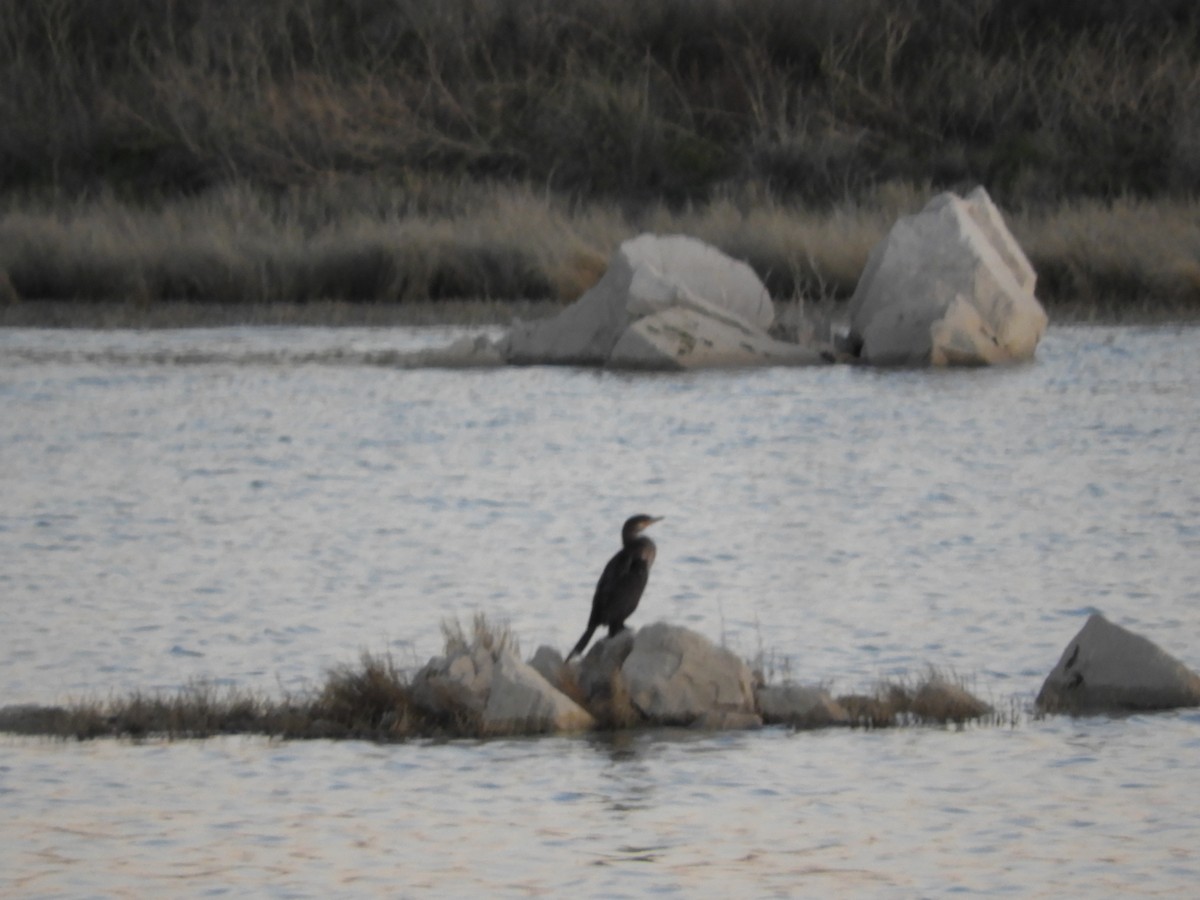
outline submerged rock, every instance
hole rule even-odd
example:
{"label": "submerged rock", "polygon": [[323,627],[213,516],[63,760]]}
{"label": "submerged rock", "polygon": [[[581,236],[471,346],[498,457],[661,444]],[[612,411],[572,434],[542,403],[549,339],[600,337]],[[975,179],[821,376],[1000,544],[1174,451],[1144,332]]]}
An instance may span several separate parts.
{"label": "submerged rock", "polygon": [[1162,709],[1200,706],[1200,677],[1149,640],[1110,622],[1098,613],[1092,615],[1064,651],[1058,663],[1045,680],[1036,700],[1037,707],[1046,712],[1080,714]]}
{"label": "submerged rock", "polygon": [[1031,359],[1047,325],[1047,316],[1034,294],[1037,276],[985,190],[980,186],[964,199],[948,191],[933,198],[919,214],[901,218],[871,253],[850,304],[850,329],[846,344],[865,362],[877,365],[982,365]]}
{"label": "submerged rock", "polygon": [[824,689],[788,682],[780,685],[763,685],[757,689],[755,695],[756,703],[764,724],[784,724],[799,728],[816,728],[851,724],[850,714]]}
{"label": "submerged rock", "polygon": [[423,367],[459,369],[496,367],[504,365],[506,361],[500,344],[487,336],[482,334],[462,337],[443,347],[420,351],[398,358],[395,362],[411,368]]}

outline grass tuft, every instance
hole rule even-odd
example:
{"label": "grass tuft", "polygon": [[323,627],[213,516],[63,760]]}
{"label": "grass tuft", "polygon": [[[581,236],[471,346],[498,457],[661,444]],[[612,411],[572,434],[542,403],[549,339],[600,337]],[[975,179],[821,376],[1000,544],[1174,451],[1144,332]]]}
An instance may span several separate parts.
{"label": "grass tuft", "polygon": [[871,694],[856,694],[840,696],[836,700],[849,712],[852,725],[871,728],[890,727],[908,724],[962,724],[971,720],[987,724],[1001,724],[1002,719],[990,705],[977,698],[968,691],[963,678],[931,668],[919,678],[882,681]]}
{"label": "grass tuft", "polygon": [[417,729],[408,681],[396,667],[390,656],[379,657],[363,652],[358,669],[347,665],[328,672],[324,686],[309,707],[310,725],[314,732],[377,739],[409,736]]}
{"label": "grass tuft", "polygon": [[475,646],[496,653],[507,651],[520,656],[519,644],[507,623],[493,623],[484,612],[476,612],[473,618],[469,637],[458,618],[442,620],[441,627],[444,644],[444,654],[448,656],[468,652]]}

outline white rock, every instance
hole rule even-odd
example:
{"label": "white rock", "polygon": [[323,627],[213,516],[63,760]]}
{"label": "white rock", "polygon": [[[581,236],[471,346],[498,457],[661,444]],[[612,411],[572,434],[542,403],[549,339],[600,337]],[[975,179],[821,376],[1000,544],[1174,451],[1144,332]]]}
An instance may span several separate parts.
{"label": "white rock", "polygon": [[[509,363],[552,363],[670,367],[708,364],[699,361],[708,358],[726,366],[739,356],[742,364],[761,364],[768,349],[779,353],[778,362],[820,361],[814,352],[806,356],[766,336],[775,313],[768,292],[752,269],[692,237],[645,234],[622,243],[614,255],[603,278],[572,305],[549,320],[515,325],[498,347]],[[629,338],[618,353],[614,353],[634,322],[669,313],[666,324],[652,325]],[[680,331],[695,331],[691,346],[699,345],[701,353],[680,352]],[[661,337],[668,329],[674,329],[673,336]]]}
{"label": "white rock", "polygon": [[850,304],[850,345],[859,347],[862,360],[879,365],[982,365],[1032,358],[1048,321],[1044,310],[1034,295],[1036,275],[984,189],[978,188],[964,199],[948,192],[933,198],[919,214],[900,218],[882,242],[873,249]]}
{"label": "white rock", "polygon": [[481,731],[490,734],[519,734],[552,731],[571,731],[589,728],[594,724],[591,715],[559,691],[532,667],[522,661],[507,647],[486,647],[478,642],[450,656],[433,658],[413,679],[412,690],[413,702],[427,713],[442,719],[478,722]]}
{"label": "white rock", "polygon": [[1045,680],[1036,702],[1039,708],[1048,712],[1091,713],[1097,712],[1159,709],[1200,705],[1200,677],[1149,640],[1110,622],[1099,614],[1093,614],[1065,649],[1058,663]]}
{"label": "white rock", "polygon": [[483,729],[490,734],[511,734],[550,731],[575,731],[589,729],[594,723],[592,716],[576,703],[553,687],[544,677],[506,649],[497,656],[489,695],[482,719]]}
{"label": "white rock", "polygon": [[730,651],[717,647],[700,634],[661,622],[640,629],[635,636],[632,649],[621,668],[621,674],[633,705],[653,723],[667,725],[689,725],[697,722],[738,721],[738,727],[761,723],[756,714],[751,673],[746,664]]}

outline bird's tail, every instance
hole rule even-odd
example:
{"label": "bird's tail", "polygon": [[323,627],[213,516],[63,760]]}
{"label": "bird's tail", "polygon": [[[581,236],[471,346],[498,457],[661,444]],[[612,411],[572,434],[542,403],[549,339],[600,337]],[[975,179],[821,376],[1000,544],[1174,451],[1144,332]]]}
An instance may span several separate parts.
{"label": "bird's tail", "polygon": [[580,654],[584,650],[591,639],[597,627],[597,624],[589,624],[585,632],[577,643],[567,656],[567,661]]}

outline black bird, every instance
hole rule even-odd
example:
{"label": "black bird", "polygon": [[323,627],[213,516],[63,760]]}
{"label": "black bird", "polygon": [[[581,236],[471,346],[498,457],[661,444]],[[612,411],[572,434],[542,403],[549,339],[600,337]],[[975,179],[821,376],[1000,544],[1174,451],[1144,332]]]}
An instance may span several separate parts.
{"label": "black bird", "polygon": [[610,637],[624,629],[624,622],[636,609],[647,583],[649,572],[656,555],[655,543],[641,534],[645,529],[662,518],[636,514],[625,522],[622,529],[623,548],[606,565],[596,587],[587,627],[582,637],[568,655],[567,660],[583,652],[598,626],[608,626]]}

